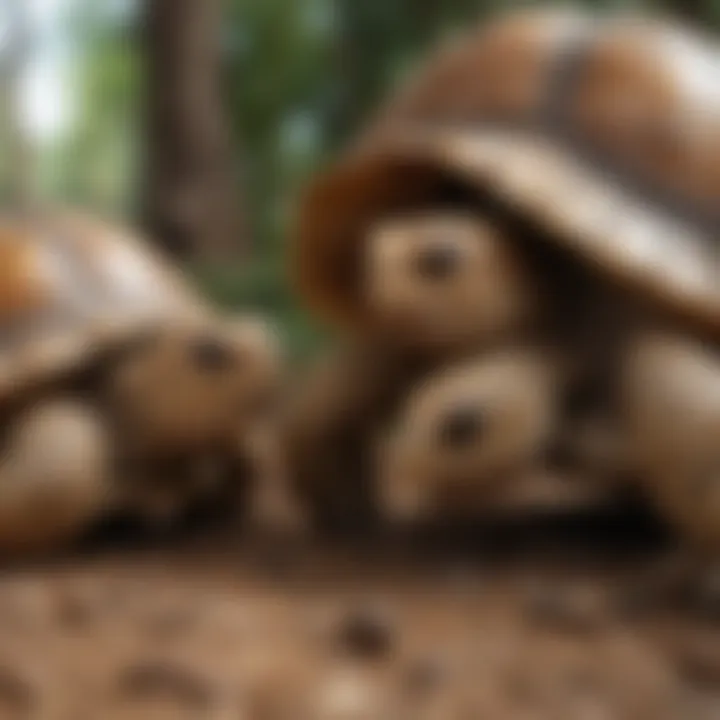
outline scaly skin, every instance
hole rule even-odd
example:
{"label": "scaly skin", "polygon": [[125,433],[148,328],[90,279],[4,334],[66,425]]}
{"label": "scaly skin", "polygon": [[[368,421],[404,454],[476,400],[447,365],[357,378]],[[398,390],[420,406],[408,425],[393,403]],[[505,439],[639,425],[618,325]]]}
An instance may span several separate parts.
{"label": "scaly skin", "polygon": [[651,500],[657,504],[665,518],[675,525],[684,536],[693,543],[717,554],[720,547],[720,444],[720,353],[696,341],[681,336],[664,333],[649,333],[639,337],[628,350],[623,384],[624,420],[626,424],[627,448],[632,462]]}
{"label": "scaly skin", "polygon": [[276,342],[266,326],[248,319],[239,318],[233,321],[219,321],[215,324],[172,324],[159,329],[118,361],[111,370],[104,393],[118,430],[120,444],[134,454],[153,456],[180,451],[188,453],[195,449],[202,451],[215,447],[230,448],[235,442],[239,428],[249,428],[275,398],[281,379],[281,358]]}
{"label": "scaly skin", "polygon": [[549,445],[556,434],[559,422],[557,380],[551,359],[541,353],[521,347],[487,354],[444,369],[430,377],[412,393],[405,403],[398,424],[382,444],[378,474],[382,510],[391,521],[414,522],[432,519],[443,510],[462,514],[475,513],[512,502],[513,495],[526,496],[527,488],[518,486],[518,480],[540,469]]}
{"label": "scaly skin", "polygon": [[79,401],[54,398],[33,405],[20,414],[4,443],[0,465],[0,551],[4,554],[47,551],[76,539],[114,501],[111,468],[110,436],[102,418],[93,407]]}
{"label": "scaly skin", "polygon": [[668,590],[696,600],[711,601],[716,608],[720,605],[720,587],[717,582],[717,571],[720,564],[720,381],[720,355],[716,348],[671,331],[650,331],[639,335],[628,348],[621,386],[622,415],[627,457],[648,499],[679,536],[681,548],[672,563],[661,568],[659,582]]}
{"label": "scaly skin", "polygon": [[[277,341],[264,323],[246,316],[206,326],[177,324],[163,328],[121,358],[111,370],[104,393],[117,433],[118,451],[131,467],[141,468],[133,486],[125,496],[130,513],[134,509],[150,518],[170,522],[206,493],[209,485],[239,482],[239,478],[213,476],[213,464],[220,468],[214,475],[223,475],[223,466],[234,466],[233,458],[240,456],[251,464],[254,485],[263,485],[265,471],[256,465],[258,428],[262,427],[263,444],[269,444],[271,434],[278,434],[274,418],[282,377],[282,360]],[[155,487],[151,473],[142,473],[143,466],[154,467],[164,459],[185,458],[176,484],[164,477],[162,487]],[[275,487],[278,481],[268,478],[267,482]],[[275,467],[270,475],[277,476],[279,469]],[[270,521],[264,509],[257,508]]]}
{"label": "scaly skin", "polygon": [[459,211],[437,210],[383,220],[372,227],[366,242],[366,255],[362,278],[362,291],[374,332],[391,347],[404,347],[411,351],[446,357],[501,343],[523,331],[536,320],[540,304],[539,289],[533,282],[513,240],[502,228],[481,217]]}

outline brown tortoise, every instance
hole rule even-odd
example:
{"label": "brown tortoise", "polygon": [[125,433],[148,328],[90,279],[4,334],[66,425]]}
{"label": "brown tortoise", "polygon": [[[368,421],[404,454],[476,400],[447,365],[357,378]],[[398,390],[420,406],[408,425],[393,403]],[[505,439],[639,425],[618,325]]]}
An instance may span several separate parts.
{"label": "brown tortoise", "polygon": [[[79,534],[100,516],[115,511],[147,516],[152,520],[172,519],[201,497],[235,482],[234,469],[246,463],[276,462],[270,407],[281,378],[281,357],[274,335],[266,322],[248,315],[225,319],[200,299],[180,274],[128,232],[71,211],[47,211],[24,217],[4,216],[0,222],[0,323],[3,339],[0,354],[0,404],[3,416],[3,448],[0,460],[0,552],[48,549]],[[257,487],[264,509],[275,510],[268,498],[282,479],[266,465]]]}
{"label": "brown tortoise", "polygon": [[[533,457],[575,456],[572,463],[591,472],[600,465],[636,479],[667,519],[704,549],[720,550],[720,519],[717,515],[720,397],[714,390],[720,376],[720,277],[717,246],[720,163],[720,97],[718,52],[707,39],[663,20],[624,15],[599,18],[575,11],[543,10],[505,14],[439,50],[409,86],[400,91],[351,150],[311,186],[300,212],[293,261],[297,288],[312,310],[346,336],[344,349],[306,384],[288,423],[296,482],[321,519],[345,524],[374,505],[359,459],[417,378],[445,364],[492,352],[526,346],[551,359],[555,386],[546,398],[556,407],[546,416],[561,428],[539,432]],[[606,431],[607,457],[588,455],[587,427]],[[475,424],[476,462],[483,464],[482,439],[493,436],[491,413]],[[508,386],[529,381],[520,368]]]}

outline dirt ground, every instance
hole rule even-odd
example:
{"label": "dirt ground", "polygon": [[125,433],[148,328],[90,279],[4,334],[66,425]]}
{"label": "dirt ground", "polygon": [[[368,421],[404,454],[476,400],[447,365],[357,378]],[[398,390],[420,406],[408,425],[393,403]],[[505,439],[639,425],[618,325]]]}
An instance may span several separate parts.
{"label": "dirt ground", "polygon": [[647,542],[616,518],[598,530],[585,521],[551,534],[546,528],[512,529],[477,540],[428,535],[412,541],[387,538],[361,546],[338,545],[331,549],[297,545],[290,549],[247,548],[234,539],[214,537],[132,547],[112,543],[59,560],[5,569],[0,580],[0,719],[32,718],[61,720],[207,718],[218,720],[579,720],[652,719],[701,720],[720,717],[720,624],[711,613],[692,612],[653,602],[641,574],[666,552],[655,540]]}

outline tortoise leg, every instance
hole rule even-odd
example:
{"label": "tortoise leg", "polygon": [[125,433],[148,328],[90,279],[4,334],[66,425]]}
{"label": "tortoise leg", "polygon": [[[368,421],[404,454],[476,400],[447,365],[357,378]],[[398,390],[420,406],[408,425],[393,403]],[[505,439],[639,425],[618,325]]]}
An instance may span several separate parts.
{"label": "tortoise leg", "polygon": [[0,552],[9,553],[47,550],[78,535],[98,516],[111,500],[110,455],[109,438],[102,420],[93,408],[72,400],[55,399],[35,405],[17,418],[6,439],[0,466]]}
{"label": "tortoise leg", "polygon": [[690,339],[661,333],[647,333],[634,341],[628,353],[622,380],[622,408],[630,463],[647,496],[667,523],[675,528],[693,567],[704,567],[704,573],[695,572],[698,587],[707,598],[707,587],[716,586],[717,605],[720,610],[720,583],[708,581],[711,568],[720,566],[720,351]]}
{"label": "tortoise leg", "polygon": [[256,426],[252,430],[243,434],[240,443],[240,453],[249,471],[250,488],[247,498],[247,512],[251,533],[262,537],[268,535],[298,539],[304,535],[306,530],[305,517],[294,489],[291,485],[287,462],[280,435],[275,427]]}
{"label": "tortoise leg", "polygon": [[370,446],[401,393],[411,382],[412,371],[403,371],[401,363],[383,354],[380,349],[369,344],[357,346],[337,348],[313,367],[297,386],[299,391],[291,400],[285,414],[283,432],[291,476],[291,482],[317,530],[333,534],[363,534],[372,527],[377,519],[370,475]]}
{"label": "tortoise leg", "polygon": [[117,500],[115,504],[118,512],[134,522],[138,522],[144,533],[149,533],[163,536],[170,532],[180,524],[193,496],[192,487],[196,468],[190,465],[190,461],[155,462],[145,459],[143,461],[123,465],[118,478]]}

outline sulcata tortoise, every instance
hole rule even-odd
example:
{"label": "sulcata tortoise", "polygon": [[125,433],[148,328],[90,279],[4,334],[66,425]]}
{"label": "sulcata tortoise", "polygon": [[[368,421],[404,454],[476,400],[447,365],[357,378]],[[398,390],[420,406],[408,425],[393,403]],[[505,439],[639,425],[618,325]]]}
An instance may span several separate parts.
{"label": "sulcata tortoise", "polygon": [[[334,359],[324,359],[297,399],[287,425],[295,483],[322,524],[344,527],[356,517],[373,518],[377,502],[367,470],[359,461],[413,390],[407,412],[416,414],[380,449],[388,464],[379,474],[382,484],[413,482],[392,472],[393,462],[429,465],[426,448],[396,450],[431,416],[439,432],[448,425],[437,416],[458,372],[469,387],[482,387],[485,379],[470,379],[500,352],[513,355],[506,370],[507,403],[516,402],[534,356],[552,358],[552,409],[526,439],[523,421],[507,428],[505,466],[528,465],[527,450],[543,470],[564,467],[603,483],[633,486],[698,549],[720,551],[720,443],[720,270],[717,246],[720,191],[720,55],[708,39],[662,19],[556,10],[524,10],[504,14],[448,43],[392,98],[349,151],[311,185],[301,207],[294,247],[293,265],[298,292],[312,311],[342,334]],[[474,423],[476,469],[490,459],[504,414],[486,412]],[[403,513],[421,500],[405,488],[394,501]],[[487,487],[478,469],[477,493]],[[383,488],[377,494],[388,499],[394,491]]]}
{"label": "sulcata tortoise", "polygon": [[177,272],[128,232],[68,211],[50,211],[22,217],[4,216],[0,222],[0,322],[3,338],[0,356],[0,406],[2,410],[3,450],[0,462],[0,552],[45,550],[79,535],[99,518],[116,513],[167,522],[212,493],[236,493],[234,471],[246,462],[258,472],[256,497],[264,511],[274,512],[269,498],[282,481],[276,469],[262,463],[276,462],[270,407],[280,379],[281,359],[272,331],[263,321],[249,316],[222,318],[200,299]]}

